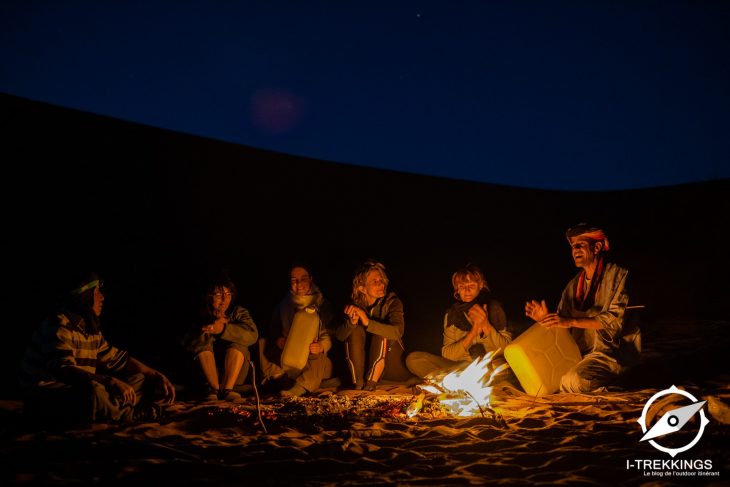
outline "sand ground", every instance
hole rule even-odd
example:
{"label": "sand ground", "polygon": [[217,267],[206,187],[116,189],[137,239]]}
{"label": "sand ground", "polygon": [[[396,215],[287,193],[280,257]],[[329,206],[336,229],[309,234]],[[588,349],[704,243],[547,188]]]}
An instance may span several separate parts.
{"label": "sand ground", "polygon": [[[715,356],[727,346],[727,322],[707,322],[690,328],[679,321],[662,323],[655,338],[648,333],[643,361],[632,378],[650,387],[626,387],[599,394],[555,394],[536,399],[507,384],[494,392],[492,410],[479,417],[458,418],[448,415],[432,397],[427,396],[422,411],[411,419],[404,413],[414,398],[414,388],[390,384],[368,394],[325,389],[313,396],[283,400],[276,397],[247,396],[244,403],[177,401],[160,421],[147,423],[83,425],[66,430],[40,429],[25,421],[19,401],[2,402],[3,430],[2,450],[4,477],[14,485],[129,484],[160,484],[170,482],[185,484],[243,485],[256,479],[256,485],[442,485],[487,484],[529,485],[538,484],[603,485],[728,485],[730,468],[730,379],[725,361]],[[710,422],[697,445],[676,459],[710,459],[715,477],[690,477],[660,477],[635,465],[638,459],[672,460],[670,456],[639,440],[643,434],[637,421],[648,398],[673,384],[672,373],[683,369],[675,363],[694,360],[694,370],[678,377],[675,385],[708,402],[704,410]],[[695,419],[672,438],[673,445],[688,443],[698,433]],[[704,339],[682,331],[702,325]],[[711,333],[718,339],[706,340]]]}

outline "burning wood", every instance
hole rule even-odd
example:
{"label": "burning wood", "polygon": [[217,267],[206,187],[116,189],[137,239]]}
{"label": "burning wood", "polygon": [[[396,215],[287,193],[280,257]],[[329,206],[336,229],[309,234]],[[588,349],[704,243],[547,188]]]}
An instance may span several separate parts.
{"label": "burning wood", "polygon": [[408,406],[406,413],[409,418],[411,418],[420,412],[423,406],[423,402],[425,397],[425,392],[423,392]]}
{"label": "burning wood", "polygon": [[[413,416],[409,414],[413,395],[371,395],[363,394],[354,396],[332,395],[321,397],[296,397],[283,401],[276,401],[262,404],[261,415],[270,431],[276,433],[286,428],[297,427],[309,429],[325,428],[338,429],[348,429],[351,422],[394,421],[398,422],[407,421]],[[256,431],[260,428],[254,404],[241,404],[236,406],[211,408],[207,411],[206,424],[229,424],[232,418],[237,426],[251,432]],[[452,415],[439,403],[433,402],[424,405],[422,400],[415,414],[420,413],[420,418],[444,418]],[[420,397],[426,397],[423,392]]]}
{"label": "burning wood", "polygon": [[[426,384],[417,386],[424,391],[437,395],[436,400],[446,407],[451,414],[458,416],[465,416],[484,415],[485,411],[495,414],[490,405],[490,399],[493,389],[491,385],[494,379],[509,366],[504,363],[492,369],[490,365],[494,356],[498,351],[494,351],[476,359],[465,368],[448,373],[442,376],[426,377]],[[423,400],[423,394],[410,405],[408,412],[409,417],[415,416],[422,407]]]}

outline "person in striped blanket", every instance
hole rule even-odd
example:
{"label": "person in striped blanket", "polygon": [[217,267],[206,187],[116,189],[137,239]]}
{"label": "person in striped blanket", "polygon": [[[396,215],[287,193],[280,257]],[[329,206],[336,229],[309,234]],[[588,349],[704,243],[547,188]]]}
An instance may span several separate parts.
{"label": "person in striped blanket", "polygon": [[[138,421],[156,420],[162,415],[162,406],[175,400],[175,388],[165,375],[130,356],[128,352],[117,348],[107,342],[100,329],[100,317],[105,297],[102,292],[103,281],[94,273],[86,273],[65,295],[61,306],[53,316],[43,321],[35,332],[22,360],[20,368],[20,384],[24,392],[25,413],[53,422]],[[162,397],[156,401],[155,395]]]}

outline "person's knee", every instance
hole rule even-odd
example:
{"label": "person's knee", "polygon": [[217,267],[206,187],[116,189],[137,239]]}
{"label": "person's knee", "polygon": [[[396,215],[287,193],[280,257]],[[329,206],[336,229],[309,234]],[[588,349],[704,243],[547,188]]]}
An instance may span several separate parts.
{"label": "person's knee", "polygon": [[405,360],[407,368],[413,372],[414,368],[418,369],[420,365],[421,365],[428,359],[427,353],[423,352],[416,351],[411,353],[407,355]]}
{"label": "person's knee", "polygon": [[226,354],[230,354],[238,359],[245,359],[247,355],[247,348],[243,347],[238,344],[233,343],[226,349]]}
{"label": "person's knee", "polygon": [[211,358],[215,358],[214,352],[213,349],[208,350],[207,348],[206,350],[202,350],[196,353],[195,355],[195,359],[201,362],[202,362],[206,359]]}
{"label": "person's knee", "polygon": [[324,362],[323,369],[324,371],[323,376],[324,378],[328,378],[332,377],[333,371],[333,364],[331,360],[325,355],[323,361]]}
{"label": "person's knee", "polygon": [[566,393],[584,393],[592,391],[591,381],[581,375],[580,371],[574,368],[565,373],[561,378],[560,391]]}
{"label": "person's knee", "polygon": [[348,337],[346,347],[346,354],[349,358],[358,357],[364,355],[366,342],[365,338],[364,331],[357,329],[358,333],[354,332]]}
{"label": "person's knee", "polygon": [[366,334],[364,327],[360,326],[354,328],[350,334],[347,341],[351,343],[356,342],[364,342]]}
{"label": "person's knee", "polygon": [[[92,380],[89,385],[90,401],[89,399],[90,420],[95,421],[113,419],[119,419],[120,412],[123,405],[121,397],[113,393],[109,390],[102,383]],[[127,409],[131,409],[129,406]]]}
{"label": "person's knee", "polygon": [[224,359],[227,367],[230,359],[234,359],[233,363],[236,368],[243,366],[250,358],[247,347],[238,344],[232,343],[226,349],[225,353],[225,357],[219,357],[219,359]]}
{"label": "person's knee", "polygon": [[570,393],[586,393],[599,392],[605,390],[605,386],[612,382],[608,376],[600,376],[593,374],[587,369],[573,368],[561,377],[561,381],[560,388],[561,392]]}
{"label": "person's knee", "polygon": [[617,377],[621,368],[615,359],[601,353],[592,353],[584,358],[561,378],[561,392],[587,393],[604,391],[606,386],[610,385]]}

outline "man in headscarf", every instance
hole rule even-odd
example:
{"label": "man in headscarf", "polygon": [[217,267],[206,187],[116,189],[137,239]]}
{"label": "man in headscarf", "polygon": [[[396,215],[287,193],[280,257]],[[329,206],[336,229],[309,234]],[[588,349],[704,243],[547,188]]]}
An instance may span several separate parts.
{"label": "man in headscarf", "polygon": [[603,230],[585,223],[581,223],[567,230],[566,235],[576,267],[582,270],[565,287],[556,313],[550,313],[543,299],[540,303],[534,300],[527,302],[525,308],[526,315],[546,327],[556,327],[569,328],[582,354],[582,359],[561,378],[561,392],[595,392],[604,390],[605,386],[613,382],[626,367],[626,348],[633,348],[637,353],[640,348],[640,333],[638,329],[629,331],[625,326],[625,313],[629,300],[627,285],[628,270],[606,260],[606,253],[610,248],[608,239]]}
{"label": "man in headscarf", "polygon": [[172,403],[175,397],[175,387],[163,374],[132,357],[128,353],[109,344],[101,333],[99,322],[104,299],[101,289],[104,282],[94,273],[89,273],[74,282],[70,291],[66,293],[63,304],[52,317],[44,321],[35,333],[22,361],[19,379],[25,393],[25,408],[28,413],[50,420],[63,421],[102,421],[157,420],[161,413],[160,403],[153,402],[148,394],[143,398],[143,387],[153,393],[155,385],[162,392],[163,402]]}

